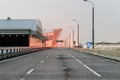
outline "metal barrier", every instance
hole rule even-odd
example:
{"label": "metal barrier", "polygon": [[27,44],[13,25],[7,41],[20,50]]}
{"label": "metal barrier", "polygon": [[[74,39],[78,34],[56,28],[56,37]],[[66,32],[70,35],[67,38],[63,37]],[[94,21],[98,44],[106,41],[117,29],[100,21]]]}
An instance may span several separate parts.
{"label": "metal barrier", "polygon": [[0,60],[2,60],[10,58],[19,56],[27,54],[38,51],[42,50],[49,49],[48,47],[38,48],[22,47],[10,47],[8,48],[0,48]]}

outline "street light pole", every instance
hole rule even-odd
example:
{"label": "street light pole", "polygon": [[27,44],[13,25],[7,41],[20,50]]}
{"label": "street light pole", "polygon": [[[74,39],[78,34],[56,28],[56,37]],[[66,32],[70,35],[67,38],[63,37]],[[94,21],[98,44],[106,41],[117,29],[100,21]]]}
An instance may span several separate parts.
{"label": "street light pole", "polygon": [[78,24],[78,48],[79,46],[79,22]]}
{"label": "street light pole", "polygon": [[75,19],[72,20],[77,22],[77,27],[78,31],[77,35],[78,33],[77,38],[77,44],[79,48],[79,21]]}
{"label": "street light pole", "polygon": [[92,4],[92,42],[93,46],[92,49],[94,49],[94,3],[93,2],[88,0],[83,0],[89,2]]}
{"label": "street light pole", "polygon": [[92,42],[93,46],[93,50],[94,48],[94,6],[92,9],[92,41],[93,43]]}
{"label": "street light pole", "polygon": [[69,49],[71,46],[71,34],[69,32]]}
{"label": "street light pole", "polygon": [[74,30],[72,28],[72,30],[73,42],[72,43],[74,48]]}
{"label": "street light pole", "polygon": [[70,25],[69,28],[71,28],[72,32],[72,45],[74,48],[74,31],[72,27]]}

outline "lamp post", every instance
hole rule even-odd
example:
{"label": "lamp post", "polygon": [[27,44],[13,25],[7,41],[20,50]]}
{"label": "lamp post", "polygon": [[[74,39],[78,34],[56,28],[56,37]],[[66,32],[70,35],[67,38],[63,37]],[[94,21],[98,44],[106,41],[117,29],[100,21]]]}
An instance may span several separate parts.
{"label": "lamp post", "polygon": [[75,19],[72,20],[77,22],[77,28],[78,30],[77,35],[78,33],[77,38],[77,45],[79,48],[79,21]]}
{"label": "lamp post", "polygon": [[69,49],[71,46],[71,34],[69,32]]}
{"label": "lamp post", "polygon": [[70,46],[71,39],[70,41],[71,37],[71,34],[67,31],[68,32],[66,41],[66,45],[69,49],[71,45]]}
{"label": "lamp post", "polygon": [[72,29],[72,44],[74,48],[74,31],[72,27],[70,26],[68,27]]}
{"label": "lamp post", "polygon": [[94,49],[94,3],[93,2],[88,0],[84,0],[84,1],[89,2],[92,4],[92,42],[93,46],[92,49]]}

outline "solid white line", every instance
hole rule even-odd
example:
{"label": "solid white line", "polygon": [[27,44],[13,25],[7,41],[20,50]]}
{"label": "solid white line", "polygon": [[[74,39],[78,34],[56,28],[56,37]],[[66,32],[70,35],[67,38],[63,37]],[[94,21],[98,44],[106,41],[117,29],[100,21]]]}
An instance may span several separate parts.
{"label": "solid white line", "polygon": [[90,71],[96,75],[96,76],[100,77],[102,76],[95,71],[83,63],[83,62],[71,55],[73,58],[81,64]]}
{"label": "solid white line", "polygon": [[84,63],[84,67],[85,67],[92,72],[99,77],[100,77],[102,76],[95,71],[86,65]]}
{"label": "solid white line", "polygon": [[32,69],[28,71],[27,74],[29,74],[35,70],[33,69]]}
{"label": "solid white line", "polygon": [[82,64],[83,64],[80,60],[76,59],[75,60],[77,61]]}

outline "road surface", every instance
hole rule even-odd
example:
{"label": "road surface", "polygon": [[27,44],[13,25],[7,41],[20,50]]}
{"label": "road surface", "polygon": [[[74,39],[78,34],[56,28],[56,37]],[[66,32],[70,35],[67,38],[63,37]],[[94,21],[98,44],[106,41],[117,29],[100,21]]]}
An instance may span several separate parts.
{"label": "road surface", "polygon": [[68,49],[58,48],[53,48],[55,49],[51,49],[37,52],[31,54],[25,55],[19,57],[6,60],[2,61],[0,61],[0,80],[120,80],[120,63],[111,60],[96,56],[91,55]]}

